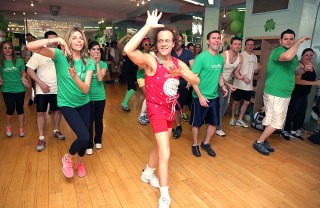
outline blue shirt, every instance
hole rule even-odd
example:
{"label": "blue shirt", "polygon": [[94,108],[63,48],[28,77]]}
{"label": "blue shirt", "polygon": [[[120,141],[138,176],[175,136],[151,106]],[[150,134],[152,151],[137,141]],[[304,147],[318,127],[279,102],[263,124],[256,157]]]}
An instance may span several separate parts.
{"label": "blue shirt", "polygon": [[[182,61],[189,67],[190,67],[189,62],[189,61],[194,59],[194,56],[192,52],[188,50],[184,49],[182,49],[182,52],[179,57],[174,50],[172,50],[171,55],[176,58]],[[180,84],[187,84],[187,81],[183,78],[180,75]]]}

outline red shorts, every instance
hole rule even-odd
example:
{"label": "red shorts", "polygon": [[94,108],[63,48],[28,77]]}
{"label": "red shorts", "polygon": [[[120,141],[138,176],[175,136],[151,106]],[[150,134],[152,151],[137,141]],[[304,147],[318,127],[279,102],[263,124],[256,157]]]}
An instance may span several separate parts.
{"label": "red shorts", "polygon": [[168,129],[173,127],[174,121],[175,120],[167,120],[158,116],[154,114],[149,117],[150,123],[152,126],[154,134],[155,133],[163,132],[168,131]]}

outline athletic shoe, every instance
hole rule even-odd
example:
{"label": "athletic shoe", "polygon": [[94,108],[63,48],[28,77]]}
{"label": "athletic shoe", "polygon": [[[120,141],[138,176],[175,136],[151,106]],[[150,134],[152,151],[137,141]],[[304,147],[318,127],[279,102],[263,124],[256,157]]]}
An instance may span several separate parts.
{"label": "athletic shoe", "polygon": [[59,131],[57,131],[53,133],[54,136],[60,140],[64,140],[65,139],[65,135],[64,135]]}
{"label": "athletic shoe", "polygon": [[215,132],[218,136],[225,137],[226,135],[224,131],[222,130],[216,130]]}
{"label": "athletic shoe", "polygon": [[187,114],[185,113],[183,113],[182,116],[182,120],[186,122],[189,122],[189,118]]}
{"label": "athletic shoe", "polygon": [[37,144],[36,148],[38,152],[40,152],[44,150],[45,148],[45,140],[41,140],[39,139],[37,143]]}
{"label": "athletic shoe", "polygon": [[209,155],[213,157],[217,156],[216,155],[216,154],[213,149],[212,149],[210,144],[208,143],[209,144],[204,144],[203,140],[201,143],[201,147],[206,150]]}
{"label": "athletic shoe", "polygon": [[143,181],[145,183],[150,183],[151,186],[157,188],[161,187],[160,186],[159,181],[155,174],[154,173],[150,174],[147,174],[146,171],[143,171],[141,177],[141,181]]}
{"label": "athletic shoe", "polygon": [[289,135],[290,138],[297,139],[297,140],[304,141],[304,138],[300,136],[299,132],[291,132]]}
{"label": "athletic shoe", "polygon": [[150,121],[147,115],[145,115],[145,119],[147,123],[150,123]]}
{"label": "athletic shoe", "polygon": [[197,146],[192,146],[192,154],[196,157],[201,157],[201,153],[200,150],[199,145],[195,145]]}
{"label": "athletic shoe", "polygon": [[30,106],[34,103],[32,99],[29,99],[28,104]]}
{"label": "athletic shoe", "polygon": [[88,155],[92,155],[93,153],[93,149],[92,148],[88,148],[87,150],[86,148],[86,154]]}
{"label": "athletic shoe", "polygon": [[66,156],[63,156],[62,161],[63,166],[62,168],[63,174],[64,174],[66,178],[72,178],[74,174],[73,167],[72,163],[73,164],[72,160],[68,160],[64,157]]}
{"label": "athletic shoe", "polygon": [[178,126],[174,129],[173,133],[173,137],[174,139],[178,139],[180,136],[182,132],[182,126]]}
{"label": "athletic shoe", "polygon": [[248,128],[248,126],[245,122],[241,120],[237,120],[236,123],[236,125],[240,126],[244,128]]}
{"label": "athletic shoe", "polygon": [[146,116],[139,116],[138,121],[139,119],[139,121],[142,125],[146,125],[148,123],[146,119]]}
{"label": "athletic shoe", "polygon": [[229,123],[231,126],[235,126],[236,123],[234,118],[231,118]]}
{"label": "athletic shoe", "polygon": [[19,131],[19,135],[20,137],[24,137],[25,135],[24,129],[22,128],[20,128]]}
{"label": "athletic shoe", "polygon": [[102,148],[102,144],[100,143],[96,143],[95,145],[96,149],[101,149]]}
{"label": "athletic shoe", "polygon": [[276,150],[272,147],[271,147],[268,141],[269,140],[266,140],[262,143],[266,149],[270,152],[274,152]]}
{"label": "athletic shoe", "polygon": [[84,177],[86,175],[86,171],[83,163],[78,163],[76,166],[78,175],[80,178]]}
{"label": "athletic shoe", "polygon": [[9,126],[7,126],[6,129],[6,135],[7,137],[11,137],[12,135],[11,127]]}
{"label": "athletic shoe", "polygon": [[131,109],[127,106],[123,106],[125,105],[121,104],[121,108],[126,112],[129,112],[130,110]]}
{"label": "athletic shoe", "polygon": [[261,154],[266,155],[264,156],[268,156],[269,154],[269,152],[266,148],[263,143],[257,143],[257,142],[256,140],[253,144],[253,148]]}
{"label": "athletic shoe", "polygon": [[159,208],[169,208],[171,201],[170,196],[169,198],[161,197],[159,199]]}
{"label": "athletic shoe", "polygon": [[289,135],[287,131],[283,131],[280,133],[280,137],[284,139],[289,141],[290,140]]}

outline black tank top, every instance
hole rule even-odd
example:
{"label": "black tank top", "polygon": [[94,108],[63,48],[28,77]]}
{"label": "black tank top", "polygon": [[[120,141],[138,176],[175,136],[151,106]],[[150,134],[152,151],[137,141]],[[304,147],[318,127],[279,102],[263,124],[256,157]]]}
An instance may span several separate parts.
{"label": "black tank top", "polygon": [[[310,93],[312,85],[303,85],[295,84],[295,87],[292,94],[300,95],[302,96],[306,96]],[[316,79],[316,74],[314,68],[312,72],[306,71],[301,77],[302,80],[311,81],[315,81]],[[304,64],[300,61],[300,63]]]}

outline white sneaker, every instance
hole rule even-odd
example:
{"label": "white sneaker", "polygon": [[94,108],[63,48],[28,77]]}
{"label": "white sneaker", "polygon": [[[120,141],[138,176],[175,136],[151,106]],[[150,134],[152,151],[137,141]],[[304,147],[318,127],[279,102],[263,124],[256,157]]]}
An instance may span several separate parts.
{"label": "white sneaker", "polygon": [[169,206],[171,202],[170,196],[169,198],[160,197],[159,200],[159,208],[169,208]]}
{"label": "white sneaker", "polygon": [[86,149],[86,154],[88,155],[92,155],[93,153],[93,149],[91,147],[90,149]]}
{"label": "white sneaker", "polygon": [[96,143],[95,145],[96,149],[101,149],[102,148],[102,144],[100,143]]}
{"label": "white sneaker", "polygon": [[245,122],[241,120],[237,120],[236,123],[236,125],[246,128],[248,128],[248,126]]}
{"label": "white sneaker", "polygon": [[225,137],[226,135],[224,131],[222,130],[216,130],[215,132],[218,136]]}
{"label": "white sneaker", "polygon": [[232,126],[235,126],[236,123],[234,118],[231,118],[230,121],[230,123],[228,123]]}
{"label": "white sneaker", "polygon": [[143,171],[141,176],[141,180],[145,183],[150,183],[151,186],[157,188],[161,187],[160,186],[158,178],[156,177],[154,173],[148,175],[145,171]]}

